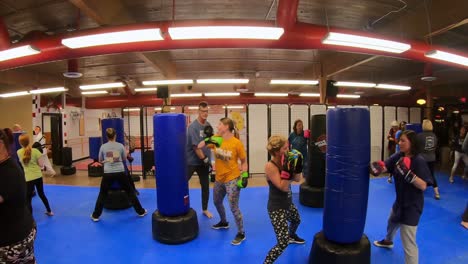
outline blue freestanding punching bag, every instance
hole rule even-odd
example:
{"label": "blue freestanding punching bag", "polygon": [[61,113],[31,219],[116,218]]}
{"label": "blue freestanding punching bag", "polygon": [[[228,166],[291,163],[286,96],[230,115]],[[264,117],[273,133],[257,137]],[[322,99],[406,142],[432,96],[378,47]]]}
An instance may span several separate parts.
{"label": "blue freestanding punching bag", "polygon": [[14,142],[15,147],[15,151],[16,151],[22,148],[19,142],[19,136],[20,136],[25,133],[23,132],[13,132]]}
{"label": "blue freestanding punching bag", "polygon": [[166,113],[153,115],[154,129],[155,160],[157,195],[157,204],[158,210],[152,214],[152,226],[153,238],[163,243],[170,244],[177,244],[189,241],[195,238],[198,234],[199,230],[197,216],[194,210],[190,208],[187,175],[186,146],[186,116],[181,114]]}
{"label": "blue freestanding punching bag", "polygon": [[416,132],[417,133],[421,133],[422,131],[422,124],[420,123],[409,123],[405,125],[405,129],[408,130],[412,130]]}
{"label": "blue freestanding punching bag", "polygon": [[102,135],[102,144],[107,143],[106,129],[109,128],[113,128],[116,132],[116,142],[118,142],[124,145],[125,145],[124,124],[124,120],[121,118],[108,118],[106,119],[102,119],[101,121]]}
{"label": "blue freestanding punching bag", "polygon": [[328,110],[327,115],[327,138],[328,144],[326,158],[326,175],[325,196],[323,222],[323,231],[326,238],[337,243],[352,243],[360,240],[363,234],[367,209],[369,185],[369,176],[368,167],[370,160],[370,114],[368,110],[363,108],[338,108]]}
{"label": "blue freestanding punching bag", "polygon": [[370,264],[371,255],[370,242],[367,236],[363,233],[367,209],[369,182],[369,176],[368,167],[370,159],[370,114],[367,108],[336,108],[327,111],[326,125],[327,137],[325,195],[323,221],[323,230],[315,234],[309,258],[309,263],[362,264]]}
{"label": "blue freestanding punching bag", "polygon": [[101,137],[90,137],[89,140],[89,158],[95,160],[93,161],[98,161],[99,159],[99,151],[102,144],[102,140]]}
{"label": "blue freestanding punching bag", "polygon": [[186,214],[190,206],[189,202],[188,183],[186,179],[187,170],[186,151],[186,120],[184,114],[162,114],[154,116],[154,133],[155,139],[154,141],[156,146],[155,153],[157,192],[157,206],[161,214],[167,216],[178,216]]}

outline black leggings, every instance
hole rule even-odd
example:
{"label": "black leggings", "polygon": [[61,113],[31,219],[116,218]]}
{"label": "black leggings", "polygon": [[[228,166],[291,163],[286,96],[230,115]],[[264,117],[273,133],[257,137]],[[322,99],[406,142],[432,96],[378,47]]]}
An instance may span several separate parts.
{"label": "black leggings", "polygon": [[46,208],[47,212],[51,213],[51,209],[47,198],[44,192],[43,183],[43,177],[30,181],[27,182],[27,195],[29,203],[28,206],[32,215],[32,200],[34,188],[36,188],[38,195],[42,201]]}
{"label": "black leggings", "polygon": [[204,211],[208,209],[208,204],[210,192],[209,187],[209,170],[208,166],[202,165],[200,165],[196,166],[188,166],[188,170],[187,181],[189,181],[195,171],[197,173],[201,187],[202,205],[202,210]]}
{"label": "black leggings", "polygon": [[[290,235],[295,235],[298,227],[301,221],[299,213],[297,209],[292,203],[288,209],[280,209],[268,212],[274,230],[276,235],[277,240],[277,244],[269,251],[267,256],[264,261],[264,263],[273,263],[281,255],[288,245],[289,241]],[[288,221],[290,222],[288,227]]]}
{"label": "black leggings", "polygon": [[433,183],[433,188],[437,188],[438,186],[436,178],[434,173],[434,169],[435,161],[431,162],[427,162],[427,164],[429,168],[431,175]]}

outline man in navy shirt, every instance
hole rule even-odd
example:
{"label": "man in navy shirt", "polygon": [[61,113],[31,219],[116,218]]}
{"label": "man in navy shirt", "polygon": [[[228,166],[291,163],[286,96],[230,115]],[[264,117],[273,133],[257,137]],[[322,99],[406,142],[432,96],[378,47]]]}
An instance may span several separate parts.
{"label": "man in navy shirt", "polygon": [[386,237],[379,241],[374,241],[374,245],[379,247],[392,248],[394,238],[399,228],[400,230],[400,235],[405,253],[405,264],[418,264],[418,247],[416,241],[416,233],[418,224],[423,210],[424,202],[424,197],[423,192],[432,182],[429,169],[424,158],[417,153],[416,134],[413,130],[407,130],[402,132],[399,143],[400,147],[400,152],[394,154],[385,161],[372,162],[371,167],[371,173],[377,175],[386,171],[390,172],[395,178],[395,183],[396,199],[392,207],[388,220]]}

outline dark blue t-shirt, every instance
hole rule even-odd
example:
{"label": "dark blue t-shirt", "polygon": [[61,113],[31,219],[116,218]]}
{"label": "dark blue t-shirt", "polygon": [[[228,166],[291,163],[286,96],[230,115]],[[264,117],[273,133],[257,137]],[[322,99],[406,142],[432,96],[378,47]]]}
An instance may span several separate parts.
{"label": "dark blue t-shirt", "polygon": [[289,143],[290,144],[292,149],[295,149],[299,151],[303,156],[305,161],[307,157],[307,140],[304,136],[304,132],[302,132],[299,135],[294,132],[293,132],[289,135],[288,139]]}
{"label": "dark blue t-shirt", "polygon": [[[394,215],[392,221],[411,226],[417,226],[423,210],[424,202],[424,196],[423,191],[417,188],[412,184],[409,183],[404,180],[404,175],[402,175],[395,169],[395,165],[400,158],[404,156],[404,154],[399,152],[394,154],[385,161],[385,165],[387,169],[394,177],[395,181],[396,199],[392,207]],[[427,164],[423,157],[418,154],[418,155],[411,157],[411,163],[410,168],[417,176],[427,183],[428,186],[433,184]]]}

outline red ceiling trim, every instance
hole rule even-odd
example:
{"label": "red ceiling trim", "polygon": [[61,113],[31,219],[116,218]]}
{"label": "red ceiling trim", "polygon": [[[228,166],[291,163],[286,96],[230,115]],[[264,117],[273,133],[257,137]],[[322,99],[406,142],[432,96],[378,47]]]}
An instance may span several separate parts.
{"label": "red ceiling trim", "polygon": [[276,18],[277,20],[278,26],[283,28],[286,30],[293,28],[296,23],[297,19],[297,12],[298,8],[299,0],[279,0],[278,3],[277,14]]}
{"label": "red ceiling trim", "polygon": [[[213,48],[257,48],[280,49],[323,49],[350,52],[366,53],[372,55],[392,56],[425,62],[434,62],[464,69],[468,69],[464,66],[436,60],[423,56],[426,52],[437,48],[423,42],[415,41],[395,40],[407,42],[413,46],[409,51],[399,54],[390,54],[382,52],[349,47],[322,44],[321,41],[329,30],[324,26],[301,23],[297,23],[278,40],[237,40],[227,39],[205,40],[171,40],[167,32],[168,26],[225,25],[237,25],[241,26],[252,25],[265,25],[274,26],[274,22],[264,21],[230,21],[194,21],[150,23],[98,28],[65,35],[59,35],[31,41],[27,43],[19,43],[14,46],[30,44],[39,48],[43,51],[39,54],[2,62],[0,62],[0,70],[4,70],[33,64],[100,55],[130,52],[140,52],[160,50]],[[151,28],[149,27],[160,27],[165,34],[165,40],[111,45],[78,49],[69,49],[61,44],[61,39],[69,37],[126,30]],[[365,36],[382,38],[382,36],[365,32],[341,29],[330,29],[336,32],[348,33]],[[468,55],[445,48],[438,48],[439,49],[464,56]]]}
{"label": "red ceiling trim", "polygon": [[7,27],[5,23],[4,22],[3,18],[0,17],[0,51],[3,50],[8,49],[10,46],[10,39]]}

